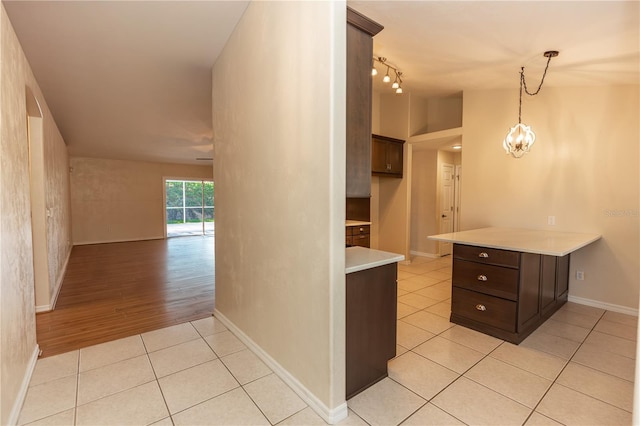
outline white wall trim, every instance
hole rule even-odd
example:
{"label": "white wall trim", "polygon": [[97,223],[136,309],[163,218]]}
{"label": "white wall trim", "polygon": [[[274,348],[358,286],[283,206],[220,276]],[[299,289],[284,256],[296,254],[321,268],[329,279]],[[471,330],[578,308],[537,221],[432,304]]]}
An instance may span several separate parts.
{"label": "white wall trim", "polygon": [[146,241],[150,240],[154,240],[165,239],[165,236],[156,236],[154,237],[143,238],[123,239],[106,240],[94,241],[88,241],[74,242],[73,246],[74,245],[82,245],[103,244],[110,243],[129,242]]}
{"label": "white wall trim", "polygon": [[52,305],[50,304],[46,304],[48,305],[36,305],[35,308],[35,312],[38,313],[44,312],[48,312],[52,310]]}
{"label": "white wall trim", "polygon": [[29,386],[32,375],[34,371],[40,350],[38,344],[36,344],[26,369],[24,377],[10,413],[7,424],[14,425],[18,423],[19,416],[24,403]]}
{"label": "white wall trim", "polygon": [[333,409],[329,408],[291,374],[224,315],[216,309],[214,309],[214,317],[219,320],[239,339],[253,352],[306,403],[325,421],[330,424],[335,424],[348,416],[348,410],[346,401]]}
{"label": "white wall trim", "polygon": [[70,258],[71,255],[72,247],[70,247],[67,254],[65,261],[58,275],[56,282],[56,286],[54,290],[53,295],[50,302],[50,310],[56,309],[55,307],[59,293],[61,289],[62,283],[64,279]]}
{"label": "white wall trim", "polygon": [[64,263],[60,271],[56,281],[56,285],[54,289],[53,296],[50,300],[50,303],[46,305],[36,305],[35,309],[36,313],[47,312],[53,310],[55,306],[67,268],[71,253],[71,248],[68,253]]}
{"label": "white wall trim", "polygon": [[414,251],[410,251],[410,254],[416,256],[431,258],[439,258],[442,257],[437,254],[433,253],[429,253]]}
{"label": "white wall trim", "polygon": [[568,297],[568,301],[580,304],[603,309],[611,311],[625,314],[635,316],[637,317],[639,312],[638,309],[631,308],[624,306],[613,304],[608,303],[590,299],[583,298],[575,296],[569,295]]}

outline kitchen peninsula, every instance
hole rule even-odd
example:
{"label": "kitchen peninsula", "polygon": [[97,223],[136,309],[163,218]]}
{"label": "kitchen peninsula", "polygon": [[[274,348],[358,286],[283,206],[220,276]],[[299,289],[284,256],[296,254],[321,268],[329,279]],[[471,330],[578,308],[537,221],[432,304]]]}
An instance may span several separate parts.
{"label": "kitchen peninsula", "polygon": [[345,268],[346,278],[346,398],[348,399],[387,376],[387,362],[396,355],[397,274],[397,262],[404,260],[403,255],[355,246],[346,248]]}
{"label": "kitchen peninsula", "polygon": [[598,240],[601,236],[597,234],[492,227],[430,236],[429,239],[454,243],[450,321],[516,344],[521,342],[565,303],[568,297],[570,254],[575,251]]}

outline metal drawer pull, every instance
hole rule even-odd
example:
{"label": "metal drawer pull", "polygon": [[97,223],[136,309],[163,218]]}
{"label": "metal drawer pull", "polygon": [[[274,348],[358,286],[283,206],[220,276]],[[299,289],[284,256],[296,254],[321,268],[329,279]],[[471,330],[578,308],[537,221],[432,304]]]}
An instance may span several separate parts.
{"label": "metal drawer pull", "polygon": [[486,281],[488,280],[487,276],[483,275],[479,275],[477,278],[478,281]]}
{"label": "metal drawer pull", "polygon": [[486,309],[485,305],[481,304],[478,304],[474,307],[479,311],[486,311]]}
{"label": "metal drawer pull", "polygon": [[480,253],[479,253],[478,257],[481,258],[488,258],[489,256],[486,252],[482,252]]}

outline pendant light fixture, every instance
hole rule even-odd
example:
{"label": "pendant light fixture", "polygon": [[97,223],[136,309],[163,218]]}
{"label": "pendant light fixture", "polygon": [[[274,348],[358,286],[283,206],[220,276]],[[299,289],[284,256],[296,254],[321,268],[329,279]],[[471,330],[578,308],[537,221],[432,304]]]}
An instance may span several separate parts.
{"label": "pendant light fixture", "polygon": [[543,84],[551,58],[559,55],[559,51],[546,51],[543,56],[548,58],[546,66],[539,86],[535,92],[531,93],[527,89],[524,72],[524,67],[521,67],[520,76],[519,108],[518,117],[518,124],[510,129],[503,141],[503,147],[507,154],[511,154],[514,158],[521,158],[525,153],[529,152],[535,141],[536,136],[531,127],[522,123],[522,101],[523,89],[526,94],[533,97],[539,93]]}
{"label": "pendant light fixture", "polygon": [[373,57],[373,64],[371,72],[371,76],[375,76],[379,73],[375,66],[376,62],[380,63],[387,68],[386,73],[384,76],[382,81],[385,83],[390,83],[392,75],[396,76],[391,86],[395,91],[396,94],[402,94],[403,92],[401,85],[402,83],[402,72],[392,65],[387,63],[387,58],[383,57]]}

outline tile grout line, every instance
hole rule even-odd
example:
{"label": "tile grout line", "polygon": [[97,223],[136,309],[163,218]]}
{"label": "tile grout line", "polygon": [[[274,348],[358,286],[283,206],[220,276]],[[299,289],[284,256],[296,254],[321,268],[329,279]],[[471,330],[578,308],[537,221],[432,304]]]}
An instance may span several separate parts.
{"label": "tile grout line", "polygon": [[81,353],[80,349],[77,350],[78,354],[77,366],[76,375],[76,394],[74,407],[73,409],[74,413],[73,418],[73,422],[74,426],[77,425],[78,418],[78,412],[77,408],[78,408],[79,386],[80,367],[81,357]]}
{"label": "tile grout line", "polygon": [[[547,394],[551,388],[556,382],[559,377],[569,364],[575,355],[579,350],[582,346],[588,337],[594,330],[598,323],[602,320],[603,320],[604,316],[607,311],[605,309],[604,312],[599,316],[597,321],[594,324],[589,331],[589,332],[585,337],[579,344],[577,348],[572,354],[571,356],[566,362],[561,370],[551,383],[550,385],[544,393],[540,398],[535,406],[531,411],[525,420],[525,424],[527,420],[528,421],[542,401]],[[462,377],[472,368],[486,358],[505,342],[503,341],[502,343],[497,346],[487,354],[483,356],[480,360],[475,363],[463,373],[458,376],[460,377],[457,378],[452,382],[435,395],[434,396],[434,397],[429,400],[428,399],[428,403],[438,396],[441,393]],[[502,394],[502,393],[495,391],[490,388],[487,387],[480,383],[478,383],[480,385],[501,395],[506,397],[519,404],[522,405],[527,408],[525,405],[519,402],[514,400],[507,396]],[[583,394],[590,397],[600,401],[609,405],[616,408],[620,408],[608,403],[599,399],[586,394]],[[421,355],[413,351],[416,347],[409,349],[407,347],[407,352],[412,352],[417,355],[421,356]],[[420,289],[418,289],[412,292],[408,292],[407,294],[412,294],[425,288],[431,287],[432,286],[428,286]],[[440,364],[435,361],[428,359],[430,358],[422,357],[424,358],[436,363],[436,364],[440,365],[445,368],[447,368],[447,367]],[[600,370],[595,369],[593,370],[598,371],[605,374],[608,374],[613,377],[618,377],[608,373],[600,371]],[[438,336],[442,337],[441,334],[448,330],[448,329],[436,334],[434,337]],[[398,322],[405,318],[413,314],[409,314],[401,318],[398,318]],[[429,307],[421,309],[415,313],[423,311],[424,311]],[[434,338],[432,337],[420,344],[422,344]],[[563,321],[559,321],[567,324],[572,325],[574,325]],[[414,325],[406,322],[406,321],[402,321],[408,324],[412,325]],[[545,378],[536,374],[534,375],[540,377]],[[452,414],[443,410],[445,412],[450,415]],[[543,353],[548,353],[544,351],[543,351],[539,351]],[[516,368],[521,368],[516,366],[512,366]],[[470,381],[472,379],[466,378]],[[581,395],[583,393],[578,391]],[[429,329],[424,331],[429,331],[430,333]],[[458,341],[453,343],[458,343],[459,345]],[[553,355],[557,357],[557,355],[551,354]],[[508,363],[506,364],[510,365],[512,364]],[[590,368],[592,367],[584,366]],[[623,409],[622,409],[624,411],[628,411]],[[474,381],[474,383],[477,383],[477,382]],[[607,334],[609,333],[605,333],[603,334]],[[558,336],[556,337],[560,337],[562,336]],[[618,337],[620,336],[616,336],[614,337]],[[399,384],[401,383],[395,382]],[[415,412],[411,414],[413,415]],[[449,329],[452,328],[451,326]],[[465,346],[466,348],[466,345],[462,345]],[[558,385],[560,385],[559,382]],[[442,280],[445,281],[447,280]],[[432,284],[435,285],[437,284]],[[569,340],[571,339],[566,339]],[[522,370],[525,371],[527,370]],[[549,416],[544,416],[547,417]],[[554,420],[556,419],[551,419]]]}
{"label": "tile grout line", "polygon": [[165,396],[161,386],[160,387],[158,375],[154,366],[150,358],[148,349],[141,334],[140,335],[139,335],[142,342],[145,352],[155,378],[155,381],[161,395],[170,420],[172,424],[174,424],[171,412],[168,406],[168,404]]}
{"label": "tile grout line", "polygon": [[[525,422],[529,420],[533,413],[537,412],[537,409],[548,393],[568,366],[575,355],[580,349],[582,345],[593,331],[595,327],[605,313],[603,312],[598,319],[591,328],[589,332],[582,342],[578,346],[559,372],[554,379],[551,384],[544,393],[527,418]],[[551,419],[555,421],[559,421],[551,417],[541,413],[537,413]],[[559,382],[558,385],[563,386]]]}

